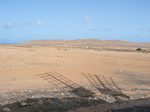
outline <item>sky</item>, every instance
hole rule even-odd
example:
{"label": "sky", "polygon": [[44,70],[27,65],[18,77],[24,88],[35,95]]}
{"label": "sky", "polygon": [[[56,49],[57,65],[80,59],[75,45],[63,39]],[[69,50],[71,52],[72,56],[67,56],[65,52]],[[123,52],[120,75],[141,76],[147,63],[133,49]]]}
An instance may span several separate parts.
{"label": "sky", "polygon": [[150,0],[0,0],[0,44],[12,43],[20,43],[33,40],[64,39],[70,40],[79,39],[85,39],[94,38],[104,40],[121,40],[140,43],[145,42],[150,42]]}

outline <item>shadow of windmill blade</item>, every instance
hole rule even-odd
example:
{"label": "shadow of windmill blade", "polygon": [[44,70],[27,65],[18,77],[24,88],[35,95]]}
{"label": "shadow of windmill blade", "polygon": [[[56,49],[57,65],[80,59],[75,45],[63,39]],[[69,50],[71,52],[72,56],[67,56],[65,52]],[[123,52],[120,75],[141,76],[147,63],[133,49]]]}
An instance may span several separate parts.
{"label": "shadow of windmill blade", "polygon": [[102,85],[99,85],[99,83],[96,79],[95,81],[95,77],[94,79],[91,74],[87,74],[83,73],[81,74],[90,82],[93,87],[98,88]]}
{"label": "shadow of windmill blade", "polygon": [[62,75],[58,73],[54,72],[51,72],[47,73],[39,75],[38,76],[52,84],[58,87],[65,87],[70,88],[70,91],[69,92],[73,93],[81,97],[91,97],[96,93],[89,91],[91,90],[88,90],[85,88],[72,81],[66,77],[65,77]]}
{"label": "shadow of windmill blade", "polygon": [[112,87],[116,89],[115,93],[114,91],[114,97],[115,95],[118,96],[126,98],[129,98],[129,96],[125,95],[121,90],[116,84],[112,78],[111,77],[109,78],[111,83]]}
{"label": "shadow of windmill blade", "polygon": [[86,74],[82,73],[85,78],[97,89],[98,89],[98,90],[101,94],[110,95],[116,99],[116,100],[120,100],[119,96],[120,97],[129,98],[127,95],[123,94],[123,93],[118,87],[111,77],[109,78],[105,78],[104,76],[102,77],[101,78],[96,75]]}
{"label": "shadow of windmill blade", "polygon": [[[55,79],[50,77],[49,74],[45,73],[46,74],[42,74],[36,75],[50,83],[51,84],[57,87],[66,88],[66,86],[62,83],[57,80],[55,80]],[[68,87],[68,86],[67,85],[67,87]]]}
{"label": "shadow of windmill blade", "polygon": [[[101,80],[96,74],[95,76],[96,78],[102,86],[104,88],[99,88],[99,90],[101,93],[110,95],[114,97],[115,99],[120,100],[120,98],[118,97],[130,98],[122,92],[118,87],[111,77],[110,76],[110,80],[106,79],[103,75],[103,80]],[[116,90],[115,90],[111,88],[116,88]]]}

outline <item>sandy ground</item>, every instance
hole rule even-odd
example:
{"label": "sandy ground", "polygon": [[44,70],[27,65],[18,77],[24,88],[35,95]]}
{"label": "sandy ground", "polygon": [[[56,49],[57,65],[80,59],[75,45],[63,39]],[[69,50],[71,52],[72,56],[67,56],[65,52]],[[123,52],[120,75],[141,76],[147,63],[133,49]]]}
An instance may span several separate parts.
{"label": "sandy ground", "polygon": [[[98,51],[90,49],[78,49],[68,48],[46,47],[40,47],[35,46],[31,47],[18,47],[11,45],[7,46],[1,45],[0,48],[0,93],[4,93],[24,90],[39,89],[47,89],[57,87],[61,87],[65,85],[60,84],[66,81],[65,79],[61,79],[60,75],[70,80],[71,81],[66,83],[71,86],[75,83],[88,89],[89,88],[97,87],[98,83],[100,83],[99,85],[110,87],[129,88],[133,89],[137,88],[146,89],[150,89],[150,53],[132,52],[128,52],[106,51],[107,50]],[[139,91],[132,92],[134,91],[121,91],[125,94],[130,94],[149,93],[150,91]],[[53,80],[48,76],[44,79],[45,74],[53,74],[56,76]],[[60,81],[55,80],[59,79]],[[94,83],[95,80],[97,83]],[[59,76],[56,74],[60,74]]]}

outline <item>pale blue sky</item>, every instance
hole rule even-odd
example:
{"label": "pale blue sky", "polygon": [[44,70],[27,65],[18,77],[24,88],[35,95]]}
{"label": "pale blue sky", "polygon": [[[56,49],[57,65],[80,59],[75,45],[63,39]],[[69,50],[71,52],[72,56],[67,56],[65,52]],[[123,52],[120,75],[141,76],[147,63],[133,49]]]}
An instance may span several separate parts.
{"label": "pale blue sky", "polygon": [[105,40],[122,40],[134,42],[150,42],[150,0],[0,0],[0,43],[18,43],[27,41],[31,40],[42,39],[82,39],[95,38]]}

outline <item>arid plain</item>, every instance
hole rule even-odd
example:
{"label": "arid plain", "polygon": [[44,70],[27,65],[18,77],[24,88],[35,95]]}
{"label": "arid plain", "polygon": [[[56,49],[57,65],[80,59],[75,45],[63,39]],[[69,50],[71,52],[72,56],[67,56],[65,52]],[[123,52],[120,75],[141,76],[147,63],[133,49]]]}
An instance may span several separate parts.
{"label": "arid plain", "polygon": [[[128,95],[133,94],[145,94],[149,93],[150,85],[150,53],[141,52],[137,52],[135,48],[128,48],[136,51],[122,51],[103,49],[102,48],[96,49],[89,48],[85,47],[53,46],[39,46],[31,45],[33,46],[25,45],[1,45],[0,48],[0,89],[0,93],[3,94],[9,92],[21,91],[28,90],[48,89],[62,86],[60,83],[56,84],[52,83],[56,80],[44,80],[41,76],[45,74],[59,74],[67,78],[71,81],[79,85],[88,89],[90,88],[94,88],[92,82],[85,76],[91,76],[95,77],[96,75],[100,79],[99,83],[101,83],[102,87],[106,87],[102,84],[104,84],[108,87],[116,87],[121,88],[128,89],[125,91],[122,90],[123,93]],[[137,89],[136,92],[132,90]],[[92,77],[88,78],[92,80]]]}
{"label": "arid plain", "polygon": [[[73,112],[89,112],[90,108],[103,111],[103,112],[114,109],[123,109],[127,107],[131,107],[131,110],[137,106],[146,106],[137,108],[137,110],[141,108],[149,110],[150,86],[150,43],[134,43],[122,41],[115,40],[111,41],[105,41],[93,39],[88,39],[86,40],[37,40],[19,44],[13,45],[0,45],[0,111],[4,111],[25,112],[29,111],[46,112],[52,111],[65,112],[77,109],[78,110]],[[137,48],[142,48],[138,52]],[[123,101],[119,103],[114,101]],[[128,100],[128,102],[124,102]]]}

